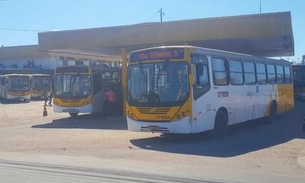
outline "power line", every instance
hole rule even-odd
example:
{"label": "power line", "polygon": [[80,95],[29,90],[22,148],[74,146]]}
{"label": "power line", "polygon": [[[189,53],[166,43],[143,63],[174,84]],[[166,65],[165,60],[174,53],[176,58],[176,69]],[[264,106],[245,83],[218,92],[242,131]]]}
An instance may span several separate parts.
{"label": "power line", "polygon": [[0,0],[0,2],[3,1],[12,1],[10,0]]}
{"label": "power line", "polygon": [[171,21],[170,17],[165,14],[164,13],[164,17],[169,21]]}
{"label": "power line", "polygon": [[165,14],[162,10],[162,8],[160,8],[160,10],[156,12],[153,16],[146,20],[145,22],[147,22],[157,15],[158,14],[160,14],[160,22],[163,22],[163,16],[165,16]]}
{"label": "power line", "polygon": [[146,22],[147,22],[157,15],[159,12],[160,11],[156,12],[155,14],[145,21]]}
{"label": "power line", "polygon": [[30,32],[44,32],[48,30],[37,30],[31,29],[33,30],[29,29],[22,29],[8,28],[0,27],[0,30],[15,31]]}

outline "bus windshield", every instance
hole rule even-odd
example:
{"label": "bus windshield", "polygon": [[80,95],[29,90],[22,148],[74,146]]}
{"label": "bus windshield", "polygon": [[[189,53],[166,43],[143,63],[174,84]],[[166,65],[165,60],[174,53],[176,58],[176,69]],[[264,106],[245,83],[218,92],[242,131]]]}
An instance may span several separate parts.
{"label": "bus windshield", "polygon": [[30,89],[30,81],[29,77],[15,76],[13,77],[9,77],[8,84],[8,90],[15,91],[29,91]]}
{"label": "bus windshield", "polygon": [[89,96],[91,93],[91,79],[90,75],[84,74],[61,74],[59,75],[54,75],[54,94],[56,97],[71,98],[81,98]]}
{"label": "bus windshield", "polygon": [[128,69],[128,93],[127,98],[128,102],[132,105],[143,106],[163,106],[182,105],[186,100],[189,94],[188,66],[186,62],[168,62],[151,63],[136,65],[130,65]]}
{"label": "bus windshield", "polygon": [[36,90],[50,89],[50,77],[46,76],[42,77],[34,77],[32,83],[32,88]]}

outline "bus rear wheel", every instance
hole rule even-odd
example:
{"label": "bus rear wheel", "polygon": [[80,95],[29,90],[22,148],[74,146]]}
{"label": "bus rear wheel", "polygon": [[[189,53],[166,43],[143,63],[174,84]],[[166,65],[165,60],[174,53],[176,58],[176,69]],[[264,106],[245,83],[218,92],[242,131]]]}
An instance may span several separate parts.
{"label": "bus rear wheel", "polygon": [[75,118],[78,114],[79,113],[69,113],[72,118]]}
{"label": "bus rear wheel", "polygon": [[212,136],[216,138],[222,137],[226,135],[228,132],[228,120],[227,115],[224,110],[218,110],[218,111],[215,118],[214,129],[212,132]]}

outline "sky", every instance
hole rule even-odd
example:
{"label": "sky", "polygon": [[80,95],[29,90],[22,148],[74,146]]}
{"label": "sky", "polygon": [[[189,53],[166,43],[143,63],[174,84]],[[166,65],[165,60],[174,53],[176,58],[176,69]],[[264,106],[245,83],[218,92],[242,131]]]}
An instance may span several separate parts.
{"label": "sky", "polygon": [[31,45],[38,44],[38,32],[79,29],[125,25],[135,24],[147,22],[160,22],[160,16],[158,13],[161,7],[164,13],[163,22],[169,21],[217,17],[252,14],[265,13],[291,11],[293,32],[295,47],[295,56],[284,58],[299,63],[305,53],[305,9],[305,1],[301,0],[0,0],[0,45],[6,47],[10,46]]}

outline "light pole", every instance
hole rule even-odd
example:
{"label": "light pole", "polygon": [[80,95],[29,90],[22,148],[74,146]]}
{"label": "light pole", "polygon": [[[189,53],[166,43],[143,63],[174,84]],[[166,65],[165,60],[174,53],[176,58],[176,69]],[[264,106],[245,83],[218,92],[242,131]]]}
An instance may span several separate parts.
{"label": "light pole", "polygon": [[260,15],[261,13],[261,0],[260,1]]}

